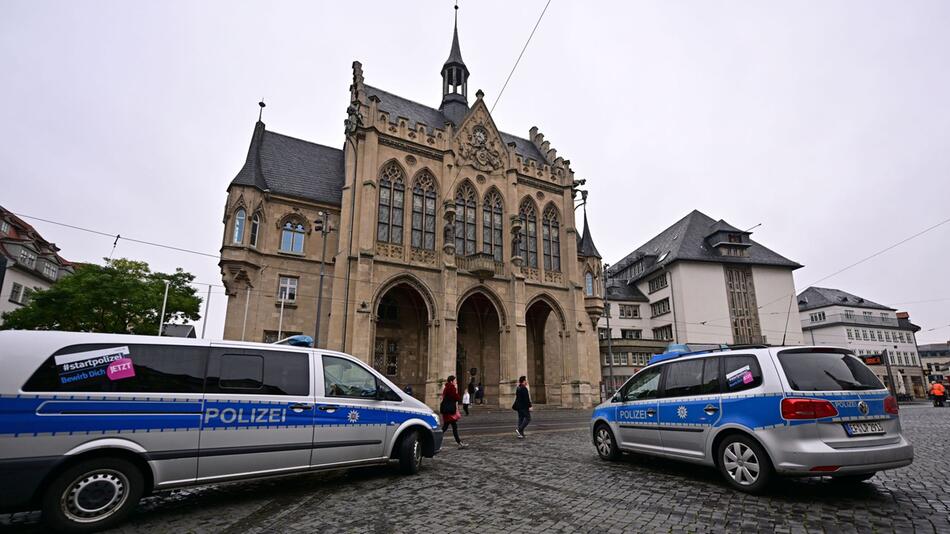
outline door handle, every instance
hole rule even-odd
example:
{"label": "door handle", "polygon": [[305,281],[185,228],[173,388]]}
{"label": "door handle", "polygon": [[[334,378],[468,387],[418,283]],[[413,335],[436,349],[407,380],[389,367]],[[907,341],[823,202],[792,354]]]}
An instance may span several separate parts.
{"label": "door handle", "polygon": [[332,413],[336,411],[339,407],[340,406],[334,405],[321,405],[317,408],[321,411]]}
{"label": "door handle", "polygon": [[719,411],[719,408],[716,407],[710,404],[709,404],[705,406],[704,411],[707,415],[711,415]]}
{"label": "door handle", "polygon": [[646,411],[647,416],[653,417],[656,413],[656,411],[655,410],[651,408]]}
{"label": "door handle", "polygon": [[294,404],[290,406],[290,409],[295,412],[300,412],[312,410],[313,406],[308,404]]}

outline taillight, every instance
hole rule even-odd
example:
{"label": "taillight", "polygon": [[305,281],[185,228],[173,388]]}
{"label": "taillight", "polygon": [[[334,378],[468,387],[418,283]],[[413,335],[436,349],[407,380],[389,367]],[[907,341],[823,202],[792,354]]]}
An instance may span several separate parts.
{"label": "taillight", "polygon": [[893,415],[898,415],[899,411],[899,407],[896,398],[893,396],[887,396],[884,400],[884,409],[886,413]]}
{"label": "taillight", "polygon": [[838,411],[828,400],[800,398],[784,398],[781,403],[781,411],[783,419],[792,420],[796,420],[817,419],[838,416]]}

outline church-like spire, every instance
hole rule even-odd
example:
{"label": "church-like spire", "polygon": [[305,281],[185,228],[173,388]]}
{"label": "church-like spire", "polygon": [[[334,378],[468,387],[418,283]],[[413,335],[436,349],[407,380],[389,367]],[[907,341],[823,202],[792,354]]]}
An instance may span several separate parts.
{"label": "church-like spire", "polygon": [[578,256],[589,258],[594,258],[601,259],[601,255],[594,244],[591,234],[586,212],[586,204],[584,210],[584,231],[582,236],[578,243]]}
{"label": "church-like spire", "polygon": [[455,4],[455,21],[452,44],[449,56],[442,68],[441,73],[443,81],[443,98],[440,110],[453,122],[457,125],[461,122],[468,110],[467,97],[467,84],[469,72],[461,56],[458,34],[458,5]]}

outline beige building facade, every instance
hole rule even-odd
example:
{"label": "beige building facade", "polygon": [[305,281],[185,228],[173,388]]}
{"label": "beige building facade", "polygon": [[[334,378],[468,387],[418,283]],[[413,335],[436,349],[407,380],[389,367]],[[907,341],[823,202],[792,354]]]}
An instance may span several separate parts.
{"label": "beige building facade", "polygon": [[574,216],[579,184],[570,165],[534,127],[525,138],[501,132],[495,124],[479,90],[469,106],[467,67],[462,60],[456,29],[449,58],[442,69],[443,101],[434,109],[365,84],[361,63],[355,62],[342,150],[276,134],[257,122],[245,164],[230,185],[225,207],[221,270],[229,296],[224,338],[271,342],[298,333],[317,336],[316,345],[356,355],[434,407],[446,376],[458,375],[460,384],[482,383],[489,404],[511,405],[518,376],[527,375],[535,402],[585,408],[597,400],[600,370],[595,326],[604,308],[601,292],[585,293],[585,280],[601,277],[601,262],[586,225],[580,235]]}

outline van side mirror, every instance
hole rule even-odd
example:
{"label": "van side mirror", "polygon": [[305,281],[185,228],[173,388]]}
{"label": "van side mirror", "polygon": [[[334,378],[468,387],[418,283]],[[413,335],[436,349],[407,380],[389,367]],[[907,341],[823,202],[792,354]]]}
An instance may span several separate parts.
{"label": "van side mirror", "polygon": [[615,393],[610,402],[614,403],[618,403],[622,401],[621,393],[617,392],[619,393]]}

